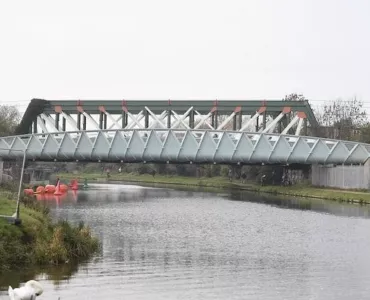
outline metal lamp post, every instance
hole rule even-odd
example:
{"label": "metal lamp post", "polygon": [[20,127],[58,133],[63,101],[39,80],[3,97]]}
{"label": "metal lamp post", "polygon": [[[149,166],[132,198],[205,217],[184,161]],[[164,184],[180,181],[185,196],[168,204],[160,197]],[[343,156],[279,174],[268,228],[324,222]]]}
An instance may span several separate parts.
{"label": "metal lamp post", "polygon": [[[21,223],[20,216],[20,203],[22,184],[23,180],[24,170],[26,158],[26,150],[18,150],[14,149],[10,151],[14,151],[23,152],[23,159],[21,172],[20,177],[17,200],[16,209],[15,213],[11,216],[0,215],[0,217],[4,218],[11,222],[15,224],[19,224]],[[0,148],[0,150],[11,150],[9,149],[8,149]]]}

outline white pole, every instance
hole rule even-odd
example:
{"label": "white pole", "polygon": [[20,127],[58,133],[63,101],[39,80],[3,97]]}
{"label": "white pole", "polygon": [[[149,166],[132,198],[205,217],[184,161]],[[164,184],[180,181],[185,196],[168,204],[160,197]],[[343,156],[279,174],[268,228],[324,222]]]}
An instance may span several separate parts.
{"label": "white pole", "polygon": [[19,185],[17,201],[16,211],[15,215],[17,220],[19,219],[19,215],[20,201],[21,191],[23,179],[24,170],[26,157],[26,150],[24,150],[23,157],[22,167],[21,172]]}
{"label": "white pole", "polygon": [[0,217],[3,217],[8,219],[13,218],[15,218],[15,221],[19,221],[20,202],[20,198],[22,185],[23,179],[24,170],[26,157],[26,148],[25,150],[13,149],[4,148],[0,148],[0,150],[4,150],[15,151],[23,152],[23,157],[22,168],[20,176],[20,180],[19,184],[17,201],[16,208],[16,212],[11,217],[9,216],[0,215]]}

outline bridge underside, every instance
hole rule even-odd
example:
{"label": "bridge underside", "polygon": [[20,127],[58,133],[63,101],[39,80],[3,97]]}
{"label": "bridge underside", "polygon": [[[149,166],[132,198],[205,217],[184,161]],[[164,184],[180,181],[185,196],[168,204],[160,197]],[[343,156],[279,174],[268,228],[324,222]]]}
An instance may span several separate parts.
{"label": "bridge underside", "polygon": [[0,138],[0,158],[5,159],[16,159],[22,157],[25,150],[27,159],[47,161],[132,162],[175,163],[206,163],[231,164],[361,164],[366,162],[370,155],[370,145],[359,143],[301,136],[260,133],[250,133],[234,131],[203,130],[139,129],[130,130],[124,129],[117,130],[105,130],[51,133],[42,133]]}
{"label": "bridge underside", "polygon": [[259,101],[255,100],[223,101],[148,101],[144,100],[132,101],[115,101],[111,100],[93,101],[78,101],[74,100],[66,101],[33,99],[26,111],[20,125],[17,129],[16,134],[39,133],[48,133],[64,131],[130,129],[183,129],[187,130],[196,129],[237,131],[243,132],[276,133],[302,135],[307,135],[307,126],[318,127],[317,122],[308,101]]}

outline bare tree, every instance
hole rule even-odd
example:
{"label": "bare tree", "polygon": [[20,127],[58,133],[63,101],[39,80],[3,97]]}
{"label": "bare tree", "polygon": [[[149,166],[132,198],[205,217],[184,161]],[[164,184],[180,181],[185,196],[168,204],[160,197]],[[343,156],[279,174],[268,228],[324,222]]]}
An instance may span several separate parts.
{"label": "bare tree", "polygon": [[325,103],[324,105],[315,110],[316,117],[322,126],[334,126],[340,124],[357,127],[363,126],[367,121],[367,115],[365,110],[363,107],[363,102],[354,97],[354,98],[347,100],[338,99],[332,102]]}
{"label": "bare tree", "polygon": [[16,128],[20,121],[20,114],[18,110],[15,106],[1,105],[0,106],[0,136],[4,136],[13,134]]}
{"label": "bare tree", "polygon": [[328,102],[314,110],[317,119],[320,125],[327,127],[332,127],[335,132],[334,137],[340,139],[348,139],[348,140],[356,138],[356,130],[364,126],[367,122],[367,115],[365,110],[363,107],[363,102],[354,97],[354,98],[347,100],[338,99],[332,102]]}
{"label": "bare tree", "polygon": [[292,94],[286,95],[283,99],[283,101],[304,101],[308,100],[301,94],[293,93]]}

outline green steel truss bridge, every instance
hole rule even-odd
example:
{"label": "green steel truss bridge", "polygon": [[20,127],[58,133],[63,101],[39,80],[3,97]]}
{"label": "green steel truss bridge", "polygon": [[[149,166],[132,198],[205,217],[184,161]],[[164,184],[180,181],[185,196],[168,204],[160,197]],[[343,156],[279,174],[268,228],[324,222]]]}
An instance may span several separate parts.
{"label": "green steel truss bridge", "polygon": [[85,101],[73,100],[67,101],[32,99],[17,130],[17,136],[0,138],[0,158],[4,160],[17,158],[26,154],[27,159],[50,161],[140,162],[171,163],[261,164],[362,164],[370,157],[370,145],[308,136],[308,129],[313,136],[318,125],[309,103],[305,101],[255,101],[249,100],[225,101],[144,101],[107,100],[95,101]]}

